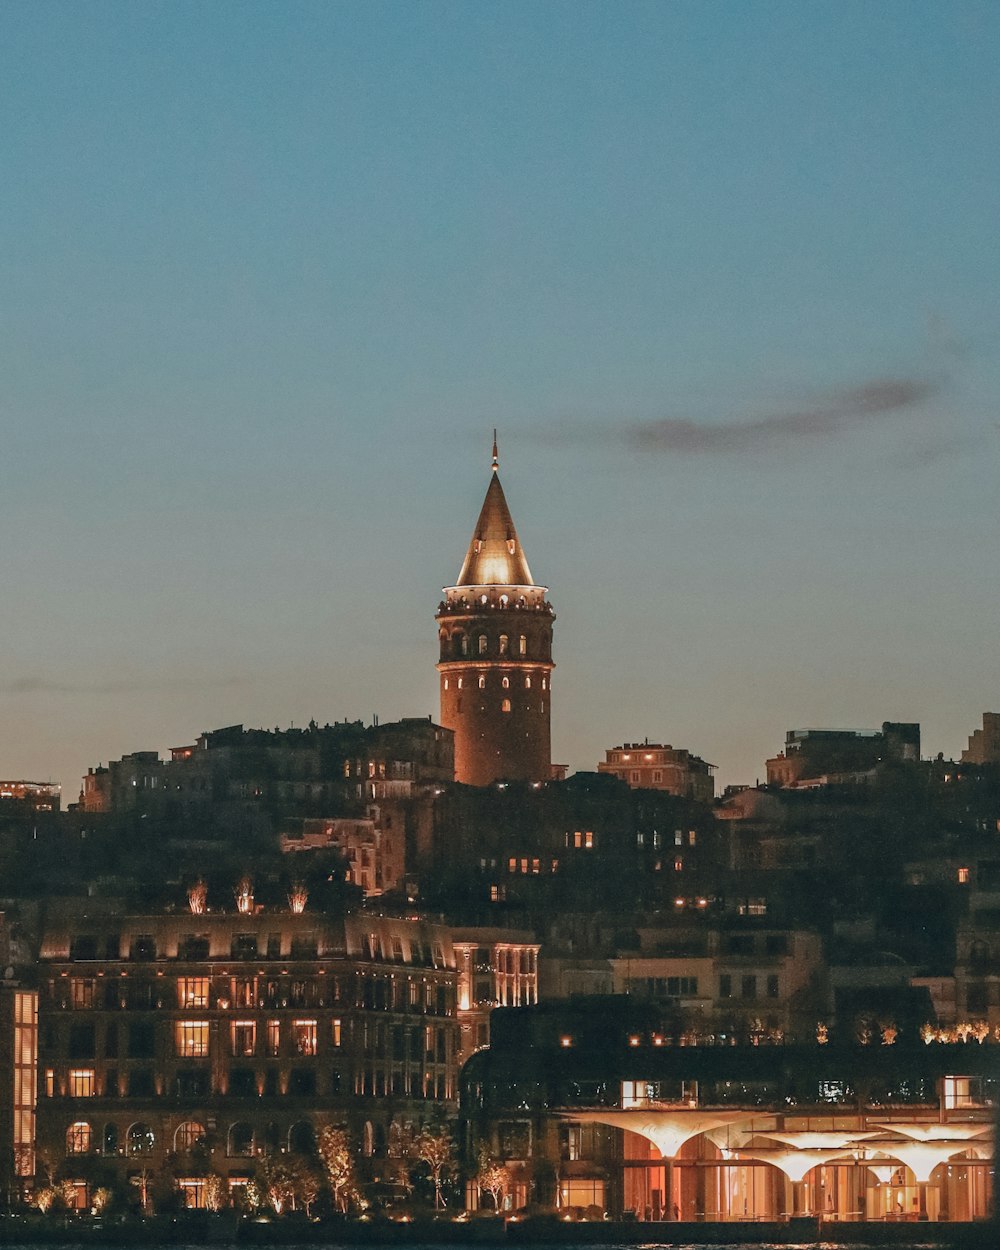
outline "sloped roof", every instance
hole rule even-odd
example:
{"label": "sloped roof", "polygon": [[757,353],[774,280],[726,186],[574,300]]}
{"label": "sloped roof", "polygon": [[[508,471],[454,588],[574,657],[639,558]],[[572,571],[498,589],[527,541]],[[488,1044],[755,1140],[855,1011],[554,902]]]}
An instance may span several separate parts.
{"label": "sloped roof", "polygon": [[502,585],[507,586],[531,586],[535,585],[515,528],[495,466],[468,551],[456,584],[460,586]]}

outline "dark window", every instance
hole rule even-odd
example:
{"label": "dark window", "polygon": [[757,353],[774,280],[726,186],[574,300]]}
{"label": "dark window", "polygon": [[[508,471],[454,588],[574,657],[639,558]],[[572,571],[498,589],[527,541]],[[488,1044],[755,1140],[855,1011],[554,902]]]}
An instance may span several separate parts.
{"label": "dark window", "polygon": [[316,1078],[315,1071],[311,1069],[293,1069],[290,1074],[289,1085],[289,1094],[297,1096],[314,1096],[316,1092]]}
{"label": "dark window", "polygon": [[107,936],[105,942],[105,958],[111,960],[118,960],[120,957],[120,934],[115,933]]}
{"label": "dark window", "polygon": [[151,1021],[135,1022],[129,1026],[128,1053],[130,1058],[151,1058],[154,1054],[154,1029]]}
{"label": "dark window", "polygon": [[767,981],[767,997],[775,999],[779,997],[779,976],[773,974],[768,976]]}
{"label": "dark window", "polygon": [[77,1024],[71,1026],[69,1033],[69,1043],[68,1056],[72,1059],[92,1059],[96,1058],[95,1028],[93,1024]]}
{"label": "dark window", "polygon": [[134,1069],[128,1076],[128,1093],[131,1098],[149,1098],[154,1096],[154,1083],[152,1070],[147,1068]]}
{"label": "dark window", "polygon": [[252,1069],[235,1068],[230,1071],[228,1091],[231,1096],[251,1098],[256,1095],[256,1086],[255,1075]]}
{"label": "dark window", "polygon": [[114,1067],[110,1067],[106,1069],[105,1078],[105,1097],[112,1098],[118,1097],[119,1093],[119,1080],[118,1069]]}
{"label": "dark window", "polygon": [[119,1151],[119,1134],[117,1125],[113,1123],[109,1123],[105,1125],[103,1135],[103,1153],[107,1155],[116,1155]]}
{"label": "dark window", "polygon": [[207,1070],[201,1069],[181,1069],[176,1072],[175,1079],[175,1092],[178,1097],[189,1099],[206,1097],[209,1093],[209,1074]]}
{"label": "dark window", "polygon": [[732,979],[730,974],[721,974],[719,977],[719,998],[728,998],[732,996]]}
{"label": "dark window", "polygon": [[318,957],[318,939],[316,934],[302,934],[292,938],[291,945],[291,959],[310,959]]}
{"label": "dark window", "polygon": [[742,998],[750,1000],[756,999],[757,995],[757,977],[753,974],[742,976],[741,989],[741,994]]}
{"label": "dark window", "polygon": [[257,936],[253,934],[234,934],[230,948],[232,957],[238,959],[256,959],[258,954]]}
{"label": "dark window", "polygon": [[730,935],[726,938],[725,945],[726,951],[731,954],[752,954],[754,951],[754,940],[753,935],[745,934],[738,935]]}
{"label": "dark window", "polygon": [[71,938],[70,949],[70,960],[93,960],[97,958],[97,939],[91,935],[79,935]]}
{"label": "dark window", "polygon": [[280,959],[281,955],[281,935],[272,933],[267,935],[266,952],[267,958],[272,959]]}
{"label": "dark window", "polygon": [[784,955],[788,953],[788,938],[786,934],[768,934],[765,940],[765,947],[767,955]]}
{"label": "dark window", "polygon": [[131,945],[131,959],[135,961],[150,961],[156,959],[156,944],[153,935],[144,934],[134,936]]}
{"label": "dark window", "polygon": [[526,1121],[501,1121],[498,1126],[498,1132],[499,1152],[501,1157],[507,1159],[527,1159],[530,1154],[530,1127]]}
{"label": "dark window", "polygon": [[105,1035],[105,1056],[108,1058],[116,1058],[118,1055],[118,1027],[116,1023],[111,1023],[106,1026]]}
{"label": "dark window", "polygon": [[270,1097],[276,1096],[279,1092],[278,1081],[278,1071],[274,1068],[268,1068],[265,1073],[264,1094]]}
{"label": "dark window", "polygon": [[208,935],[200,934],[184,934],[178,944],[178,958],[184,960],[203,960],[209,958],[210,945]]}

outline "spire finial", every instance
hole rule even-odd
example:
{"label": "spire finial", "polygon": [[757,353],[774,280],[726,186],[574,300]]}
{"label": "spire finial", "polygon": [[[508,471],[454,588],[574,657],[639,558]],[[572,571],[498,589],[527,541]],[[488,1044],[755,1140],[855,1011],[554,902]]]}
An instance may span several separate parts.
{"label": "spire finial", "polygon": [[498,472],[499,463],[498,458],[497,435],[497,431],[494,427],[493,436],[492,459],[492,470],[494,473]]}

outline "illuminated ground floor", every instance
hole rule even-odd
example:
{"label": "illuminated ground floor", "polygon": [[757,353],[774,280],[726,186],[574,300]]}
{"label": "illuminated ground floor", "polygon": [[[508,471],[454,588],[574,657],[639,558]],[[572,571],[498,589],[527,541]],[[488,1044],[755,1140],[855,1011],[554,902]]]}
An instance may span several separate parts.
{"label": "illuminated ground floor", "polygon": [[[641,1221],[778,1221],[807,1216],[845,1222],[918,1220],[961,1222],[985,1219],[992,1211],[993,1126],[987,1112],[977,1118],[937,1115],[816,1116],[798,1117],[731,1111],[714,1114],[683,1108],[645,1108],[634,1110],[588,1111],[577,1117],[563,1112],[556,1129],[560,1158],[554,1195],[556,1205],[573,1216],[632,1218]],[[532,1189],[525,1176],[540,1169],[512,1163],[509,1206],[526,1205]]]}

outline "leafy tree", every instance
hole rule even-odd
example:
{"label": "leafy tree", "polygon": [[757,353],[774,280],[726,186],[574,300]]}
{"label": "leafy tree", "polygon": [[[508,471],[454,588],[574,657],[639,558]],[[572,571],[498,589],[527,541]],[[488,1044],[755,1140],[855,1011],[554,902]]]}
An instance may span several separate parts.
{"label": "leafy tree", "polygon": [[230,1199],[228,1187],[224,1178],[216,1173],[212,1173],[207,1176],[205,1180],[204,1199],[206,1208],[213,1212],[219,1212],[225,1209],[229,1204]]}
{"label": "leafy tree", "polygon": [[442,1184],[454,1167],[455,1148],[453,1139],[449,1131],[443,1128],[426,1128],[415,1138],[414,1151],[418,1159],[427,1164],[434,1187],[435,1209],[439,1209],[446,1204],[442,1194]]}
{"label": "leafy tree", "polygon": [[353,1188],[354,1176],[354,1158],[350,1140],[346,1130],[337,1126],[326,1125],[320,1132],[317,1139],[317,1149],[333,1198],[335,1207],[341,1211],[346,1211],[348,1198]]}
{"label": "leafy tree", "polygon": [[476,1180],[481,1192],[489,1193],[493,1200],[495,1210],[499,1212],[501,1202],[510,1185],[510,1174],[507,1168],[500,1162],[492,1158],[484,1148],[480,1152],[478,1158],[478,1169]]}

